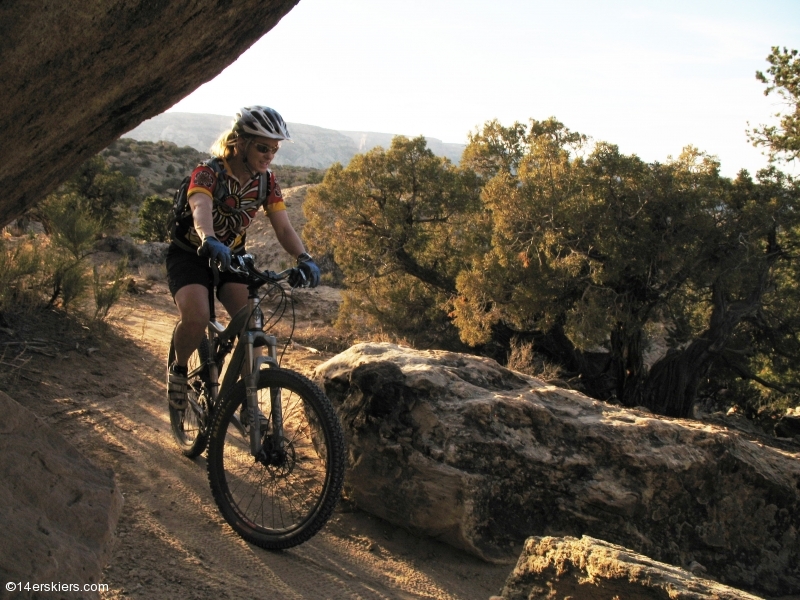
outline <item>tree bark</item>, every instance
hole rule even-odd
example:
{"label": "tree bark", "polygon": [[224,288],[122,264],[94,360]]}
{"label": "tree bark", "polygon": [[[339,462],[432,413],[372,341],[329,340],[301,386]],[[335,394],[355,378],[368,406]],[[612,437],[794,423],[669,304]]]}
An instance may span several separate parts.
{"label": "tree bark", "polygon": [[616,385],[616,397],[626,406],[639,406],[642,402],[642,388],[645,374],[642,345],[643,333],[641,328],[631,331],[627,331],[619,324],[611,333],[611,367],[613,371]]}
{"label": "tree bark", "polygon": [[657,414],[682,418],[689,417],[700,382],[710,369],[714,357],[709,351],[710,344],[706,338],[693,341],[686,349],[670,353],[653,365],[644,384],[641,404]]}
{"label": "tree bark", "polygon": [[757,312],[761,307],[763,295],[767,289],[771,268],[780,253],[772,234],[768,251],[756,284],[745,299],[729,303],[720,283],[712,285],[712,297],[713,307],[708,329],[684,349],[669,353],[652,367],[644,385],[642,404],[657,414],[682,418],[689,417],[701,382],[711,370],[714,362],[724,349],[738,324],[745,318]]}

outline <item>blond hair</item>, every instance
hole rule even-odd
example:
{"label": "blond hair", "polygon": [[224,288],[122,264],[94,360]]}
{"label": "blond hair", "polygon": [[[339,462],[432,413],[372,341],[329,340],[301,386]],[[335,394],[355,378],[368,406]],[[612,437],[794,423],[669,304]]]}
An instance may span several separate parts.
{"label": "blond hair", "polygon": [[210,149],[211,154],[216,157],[219,158],[229,159],[234,153],[234,147],[239,137],[238,133],[232,129],[223,133],[212,145]]}

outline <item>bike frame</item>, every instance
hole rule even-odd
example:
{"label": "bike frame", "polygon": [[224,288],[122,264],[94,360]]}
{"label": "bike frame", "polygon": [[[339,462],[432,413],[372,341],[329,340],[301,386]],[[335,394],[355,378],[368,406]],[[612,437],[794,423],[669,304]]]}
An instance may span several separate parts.
{"label": "bike frame", "polygon": [[[259,372],[265,363],[270,368],[280,368],[277,357],[277,337],[263,332],[263,314],[260,307],[261,300],[258,294],[258,285],[248,285],[248,304],[240,310],[226,327],[216,321],[212,308],[212,317],[208,325],[208,337],[210,344],[210,351],[205,359],[205,364],[199,366],[198,370],[207,369],[213,409],[219,407],[240,378],[245,382],[247,403],[250,425],[249,441],[251,454],[258,457],[262,450],[261,424],[258,412],[258,384]],[[284,448],[283,425],[280,388],[270,389],[272,429],[272,448],[281,453]],[[221,385],[219,381],[219,369],[238,335],[237,340]],[[246,436],[246,430],[235,415],[231,422]],[[266,355],[256,349],[267,347]]]}
{"label": "bike frame", "polygon": [[[207,450],[207,472],[214,499],[228,525],[245,540],[266,549],[288,549],[309,540],[329,520],[343,487],[346,461],[344,434],[337,413],[322,389],[302,374],[279,365],[278,342],[273,329],[290,307],[293,335],[295,319],[291,290],[309,284],[300,266],[279,273],[256,270],[252,255],[234,255],[226,270],[239,274],[248,291],[245,306],[232,317],[227,328],[216,321],[214,295],[219,279],[209,286],[209,308],[207,334],[189,358],[190,371],[187,383],[188,408],[178,409],[173,401],[168,405],[172,435],[186,458],[195,458]],[[177,359],[174,338],[168,354],[168,365]],[[212,274],[218,275],[212,263]]]}

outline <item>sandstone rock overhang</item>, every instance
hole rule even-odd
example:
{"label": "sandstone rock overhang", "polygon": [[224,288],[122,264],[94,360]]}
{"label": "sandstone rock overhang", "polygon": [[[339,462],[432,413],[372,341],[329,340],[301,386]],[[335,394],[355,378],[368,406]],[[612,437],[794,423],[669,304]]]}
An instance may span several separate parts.
{"label": "sandstone rock overhang", "polygon": [[508,370],[488,359],[447,352],[418,351],[389,344],[359,344],[319,366],[315,374],[341,415],[348,443],[346,490],[357,506],[393,523],[437,538],[491,561],[515,560],[528,536],[591,536],[676,566],[702,565],[710,576],[735,587],[776,595],[800,593],[800,453],[750,439],[744,433],[695,421],[657,417],[643,410],[625,410]]}
{"label": "sandstone rock overhang", "polygon": [[[5,0],[0,5],[0,78],[4,92],[0,110],[0,226],[7,224],[67,179],[78,165],[145,120],[162,112],[219,73],[275,25],[300,0],[113,0],[102,2],[49,2],[45,0]],[[269,68],[265,63],[263,76],[268,78]]]}

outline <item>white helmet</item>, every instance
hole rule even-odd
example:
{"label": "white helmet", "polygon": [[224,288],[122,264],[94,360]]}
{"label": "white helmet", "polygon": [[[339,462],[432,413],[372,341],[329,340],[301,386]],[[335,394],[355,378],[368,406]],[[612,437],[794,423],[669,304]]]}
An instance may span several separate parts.
{"label": "white helmet", "polygon": [[236,115],[233,130],[238,133],[240,133],[280,140],[291,140],[291,138],[286,123],[279,113],[272,108],[261,106],[243,107]]}

